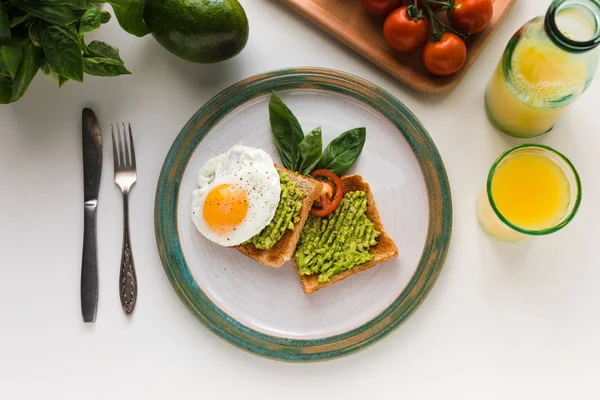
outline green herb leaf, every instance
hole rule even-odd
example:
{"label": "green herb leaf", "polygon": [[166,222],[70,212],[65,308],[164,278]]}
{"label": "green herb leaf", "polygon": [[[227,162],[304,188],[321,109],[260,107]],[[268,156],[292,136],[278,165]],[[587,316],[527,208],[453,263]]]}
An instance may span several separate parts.
{"label": "green herb leaf", "polygon": [[11,102],[12,90],[12,84],[10,79],[2,76],[0,76],[0,104],[7,104]]}
{"label": "green herb leaf", "polygon": [[321,127],[318,127],[305,136],[301,143],[299,145],[299,149],[301,157],[301,163],[298,171],[300,174],[307,175],[315,169],[321,159],[322,149],[322,131]]}
{"label": "green herb leaf", "polygon": [[109,12],[105,11],[101,11],[101,23],[104,24],[108,23],[111,19],[111,15]]}
{"label": "green herb leaf", "polygon": [[11,15],[10,23],[10,28],[13,28],[28,20],[33,17],[32,16],[32,15],[28,13],[22,13],[16,14],[16,12],[14,13],[17,15]]}
{"label": "green herb leaf", "polygon": [[342,175],[350,166],[352,166],[360,154],[364,146],[366,138],[366,128],[356,128],[343,133],[335,139],[327,146],[322,155],[318,167],[329,170],[338,175]]}
{"label": "green herb leaf", "polygon": [[133,35],[141,37],[149,33],[149,31],[143,19],[143,15],[145,0],[106,0],[112,7],[120,26],[127,32]]}
{"label": "green herb leaf", "polygon": [[33,15],[34,16],[55,24],[62,25],[68,25],[80,19],[84,12],[84,10],[74,9],[72,7],[64,5],[45,5],[21,0],[15,5],[22,10]]}
{"label": "green herb leaf", "polygon": [[44,74],[45,76],[49,81],[58,85],[59,83],[59,76],[58,74],[52,67],[46,59],[44,59],[40,68]]}
{"label": "green herb leaf", "polygon": [[8,43],[11,39],[10,23],[7,9],[4,4],[0,2],[0,43]]}
{"label": "green herb leaf", "polygon": [[97,29],[101,26],[101,12],[96,6],[92,6],[84,13],[80,20],[79,29],[79,34],[84,35],[93,31]]}
{"label": "green herb leaf", "polygon": [[6,77],[12,80],[16,77],[20,66],[23,60],[23,51],[21,45],[8,44],[4,45],[0,43],[0,76]]}
{"label": "green herb leaf", "polygon": [[125,67],[123,63],[114,59],[97,57],[91,58],[86,57],[84,60],[84,71],[91,75],[108,77],[129,74],[131,74]]}
{"label": "green herb leaf", "polygon": [[59,88],[63,86],[65,83],[69,81],[69,79],[62,76],[59,76]]}
{"label": "green herb leaf", "polygon": [[92,55],[97,57],[113,59],[118,61],[123,62],[119,55],[119,50],[112,46],[104,42],[98,41],[92,41],[87,47],[87,52]]}
{"label": "green herb leaf", "polygon": [[40,36],[39,27],[35,20],[33,21],[29,27],[29,37],[33,44],[38,47],[41,47]]}
{"label": "green herb leaf", "polygon": [[79,36],[74,25],[64,26],[42,23],[40,27],[41,33],[41,43],[47,59],[55,71],[60,75],[79,82],[83,81],[83,74],[84,70],[82,52],[80,45]]}
{"label": "green herb leaf", "polygon": [[39,69],[43,60],[43,52],[41,48],[34,46],[32,42],[28,39],[22,42],[23,56],[23,60],[16,76],[11,85],[12,92],[10,102],[14,102],[20,99],[23,95]]}
{"label": "green herb leaf", "polygon": [[293,171],[297,172],[301,162],[301,157],[299,149],[299,145],[304,138],[300,124],[289,108],[284,103],[274,91],[271,95],[269,106],[270,122],[275,145],[285,167]]}

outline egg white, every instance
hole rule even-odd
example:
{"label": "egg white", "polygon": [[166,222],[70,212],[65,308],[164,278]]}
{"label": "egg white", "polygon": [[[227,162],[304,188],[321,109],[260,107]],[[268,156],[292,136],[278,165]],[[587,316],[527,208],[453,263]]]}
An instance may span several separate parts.
{"label": "egg white", "polygon": [[[272,220],[280,200],[280,178],[272,159],[267,153],[260,149],[244,146],[237,144],[228,151],[209,160],[200,170],[198,174],[198,189],[194,190],[192,197],[191,213],[192,219],[198,231],[208,239],[222,246],[236,246],[248,240],[262,231]],[[248,196],[248,211],[244,220],[230,232],[220,234],[212,230],[206,223],[203,216],[203,210],[206,197],[211,190],[222,184],[231,184],[236,185],[244,189]]]}

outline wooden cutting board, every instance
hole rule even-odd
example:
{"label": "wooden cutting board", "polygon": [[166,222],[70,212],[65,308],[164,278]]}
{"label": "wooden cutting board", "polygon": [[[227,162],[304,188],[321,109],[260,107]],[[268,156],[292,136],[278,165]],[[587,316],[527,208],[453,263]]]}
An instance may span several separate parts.
{"label": "wooden cutting board", "polygon": [[465,66],[458,72],[453,75],[445,77],[438,77],[428,72],[423,66],[419,51],[407,54],[396,52],[387,45],[382,35],[383,18],[368,15],[362,7],[360,0],[280,0],[304,18],[311,21],[408,86],[420,92],[428,94],[440,94],[451,90],[467,72],[493,33],[506,16],[517,0],[494,0],[494,15],[488,27],[482,32],[469,38],[467,45],[468,49],[468,56]]}

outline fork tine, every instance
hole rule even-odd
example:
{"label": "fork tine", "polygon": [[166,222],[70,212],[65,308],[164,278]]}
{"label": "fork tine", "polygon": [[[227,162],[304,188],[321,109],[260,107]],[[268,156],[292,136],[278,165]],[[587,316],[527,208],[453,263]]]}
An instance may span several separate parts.
{"label": "fork tine", "polygon": [[131,125],[132,124],[128,123],[129,133],[130,152],[131,158],[131,165],[134,169],[136,168],[136,164],[135,151],[134,144],[132,136],[132,132]]}
{"label": "fork tine", "polygon": [[114,166],[117,167],[119,166],[118,154],[117,147],[117,143],[115,138],[114,127],[111,123],[111,130],[112,142],[113,152]]}
{"label": "fork tine", "polygon": [[118,123],[116,124],[117,130],[117,135],[116,133],[117,142],[117,146],[119,161],[119,165],[120,167],[123,166],[123,160],[124,160],[123,156],[122,147],[121,133],[119,124]]}
{"label": "fork tine", "polygon": [[125,161],[126,159],[125,165],[130,167],[131,163],[130,153],[130,149],[127,132],[124,123],[122,123],[123,131],[122,142],[124,147]]}
{"label": "fork tine", "polygon": [[116,124],[117,128],[117,136],[118,140],[117,144],[119,152],[119,155],[120,167],[122,167],[126,165],[125,160],[125,155],[123,145],[123,141],[122,134],[119,123]]}

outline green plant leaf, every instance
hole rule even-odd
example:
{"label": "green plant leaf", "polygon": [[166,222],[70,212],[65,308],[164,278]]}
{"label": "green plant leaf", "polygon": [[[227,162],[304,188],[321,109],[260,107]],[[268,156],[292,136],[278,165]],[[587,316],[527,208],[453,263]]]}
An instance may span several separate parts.
{"label": "green plant leaf", "polygon": [[16,77],[20,66],[23,60],[23,51],[21,45],[9,44],[0,44],[0,76],[6,77],[12,80]]}
{"label": "green plant leaf", "polygon": [[63,86],[65,83],[69,81],[69,79],[62,76],[59,76],[59,88]]}
{"label": "green plant leaf", "polygon": [[58,73],[54,70],[47,60],[46,59],[42,62],[41,69],[47,79],[51,82],[57,84],[59,83],[59,77]]}
{"label": "green plant leaf", "polygon": [[33,44],[38,47],[41,47],[40,36],[39,25],[35,22],[37,21],[34,21],[30,24],[29,29],[29,37]]}
{"label": "green plant leaf", "polygon": [[301,163],[298,170],[299,173],[306,175],[313,171],[320,161],[322,153],[322,131],[321,127],[318,127],[305,136],[301,143],[299,145],[299,149],[301,157]]}
{"label": "green plant leaf", "polygon": [[33,17],[32,16],[32,15],[28,13],[19,13],[21,14],[12,15],[9,24],[10,24],[10,28],[13,28],[28,20]]}
{"label": "green plant leaf", "polygon": [[105,11],[101,11],[101,23],[104,24],[108,23],[111,19],[111,15],[109,12]]}
{"label": "green plant leaf", "polygon": [[335,139],[327,146],[322,155],[318,167],[329,170],[338,175],[342,175],[356,160],[360,154],[364,146],[366,138],[366,128],[356,128],[343,133]]}
{"label": "green plant leaf", "polygon": [[98,41],[92,41],[87,47],[87,52],[92,55],[98,57],[103,58],[107,58],[122,62],[123,62],[119,55],[119,50],[112,46],[104,42]]}
{"label": "green plant leaf", "polygon": [[108,77],[116,76],[121,75],[131,74],[125,67],[123,63],[119,61],[113,59],[96,57],[90,58],[86,57],[84,60],[84,71],[90,75]]}
{"label": "green plant leaf", "polygon": [[54,6],[68,6],[75,9],[83,10],[87,10],[90,6],[92,2],[89,0],[27,0],[27,2],[34,4]]}
{"label": "green plant leaf", "polygon": [[8,14],[8,10],[4,4],[0,2],[0,43],[8,43],[11,39],[10,23]]}
{"label": "green plant leaf", "polygon": [[80,19],[83,14],[84,14],[85,10],[77,9],[73,9],[72,7],[64,5],[45,5],[21,0],[15,4],[22,10],[33,15],[34,16],[52,23],[60,25],[68,25]]}
{"label": "green plant leaf", "polygon": [[34,46],[32,42],[28,39],[22,42],[23,54],[23,61],[16,76],[11,85],[12,92],[10,102],[14,102],[18,100],[22,97],[41,66],[43,59],[43,52],[41,48]]}
{"label": "green plant leaf", "polygon": [[143,13],[145,4],[145,0],[109,0],[105,2],[110,4],[113,9],[120,26],[127,32],[133,35],[140,37],[144,36],[149,33],[149,31],[143,19]]}
{"label": "green plant leaf", "polygon": [[41,42],[45,55],[53,69],[60,75],[75,81],[79,82],[83,81],[83,59],[79,36],[74,25],[63,26],[52,24],[42,23],[40,27],[41,33]]}
{"label": "green plant leaf", "polygon": [[93,31],[97,29],[101,26],[101,12],[96,6],[92,6],[84,13],[80,20],[79,29],[79,34],[84,35]]}
{"label": "green plant leaf", "polygon": [[297,119],[288,107],[284,103],[274,91],[270,99],[269,107],[270,121],[274,142],[283,163],[285,167],[293,171],[297,172],[301,161],[301,157],[299,149],[299,145],[304,138],[301,127]]}
{"label": "green plant leaf", "polygon": [[2,76],[0,76],[0,104],[7,104],[11,102],[12,92],[12,83],[10,79]]}

